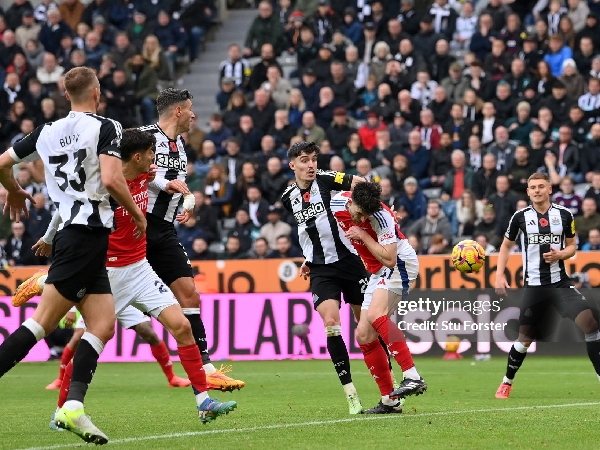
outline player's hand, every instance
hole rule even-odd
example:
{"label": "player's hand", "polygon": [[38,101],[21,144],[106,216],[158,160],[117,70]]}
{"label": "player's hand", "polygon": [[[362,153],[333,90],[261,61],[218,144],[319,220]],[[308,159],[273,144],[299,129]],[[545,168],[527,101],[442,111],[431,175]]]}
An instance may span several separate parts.
{"label": "player's hand", "polygon": [[180,193],[184,195],[190,193],[189,189],[187,185],[184,181],[178,180],[173,180],[168,182],[166,186],[166,190],[169,194]]}
{"label": "player's hand", "polygon": [[134,236],[136,240],[138,240],[142,238],[146,232],[147,224],[147,222],[145,216],[140,212],[140,217],[136,218],[132,218],[132,222],[135,223],[136,227],[134,231]]}
{"label": "player's hand", "polygon": [[352,226],[345,234],[346,237],[350,239],[355,241],[362,242],[364,236],[366,232],[361,228],[356,226]]}
{"label": "player's hand", "polygon": [[152,182],[155,179],[158,168],[159,167],[155,164],[151,164],[148,173],[148,182]]}
{"label": "player's hand", "polygon": [[543,253],[543,257],[546,263],[553,263],[558,261],[562,259],[562,253],[557,250],[553,248],[551,248],[550,252]]}
{"label": "player's hand", "polygon": [[193,213],[193,210],[189,210],[183,209],[181,213],[176,216],[176,220],[181,224],[184,224],[189,220]]}
{"label": "player's hand", "polygon": [[306,266],[306,260],[302,265],[300,269],[299,276],[306,280],[309,278],[310,274],[310,267]]}
{"label": "player's hand", "polygon": [[510,287],[504,275],[497,275],[496,280],[495,287],[495,291],[498,296],[503,297],[507,296],[507,292],[506,289]]}
{"label": "player's hand", "polygon": [[5,215],[8,210],[10,213],[10,219],[16,222],[20,222],[22,215],[26,218],[30,217],[26,202],[28,199],[32,204],[36,204],[31,194],[20,187],[17,191],[9,192],[7,194],[3,212]]}
{"label": "player's hand", "polygon": [[74,312],[68,312],[65,316],[64,320],[65,328],[67,329],[71,329],[77,318],[76,313]]}
{"label": "player's hand", "polygon": [[47,257],[51,256],[51,252],[52,246],[51,244],[47,244],[42,237],[32,246],[32,250],[34,250],[36,256],[45,256]]}

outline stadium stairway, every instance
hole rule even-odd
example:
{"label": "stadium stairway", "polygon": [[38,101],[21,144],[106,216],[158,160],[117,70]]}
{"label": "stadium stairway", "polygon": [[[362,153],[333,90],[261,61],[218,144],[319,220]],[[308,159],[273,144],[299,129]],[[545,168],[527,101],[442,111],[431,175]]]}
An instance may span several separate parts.
{"label": "stadium stairway", "polygon": [[217,30],[212,41],[206,42],[205,50],[199,54],[199,61],[190,65],[190,73],[186,74],[181,80],[178,87],[187,89],[193,94],[194,111],[198,119],[197,123],[200,128],[208,129],[208,123],[211,113],[218,112],[215,97],[220,88],[219,83],[219,63],[227,58],[227,49],[230,44],[236,43],[243,47],[244,40],[253,20],[257,14],[256,9],[229,10],[228,18],[223,21],[223,25]]}

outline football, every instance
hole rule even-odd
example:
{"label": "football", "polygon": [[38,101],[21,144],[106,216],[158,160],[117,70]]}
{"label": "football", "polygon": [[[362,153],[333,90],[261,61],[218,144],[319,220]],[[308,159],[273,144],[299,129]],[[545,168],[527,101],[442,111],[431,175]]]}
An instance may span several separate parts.
{"label": "football", "polygon": [[485,251],[480,244],[473,240],[463,240],[454,246],[451,257],[452,262],[455,268],[461,272],[466,273],[477,273],[481,268],[485,262]]}

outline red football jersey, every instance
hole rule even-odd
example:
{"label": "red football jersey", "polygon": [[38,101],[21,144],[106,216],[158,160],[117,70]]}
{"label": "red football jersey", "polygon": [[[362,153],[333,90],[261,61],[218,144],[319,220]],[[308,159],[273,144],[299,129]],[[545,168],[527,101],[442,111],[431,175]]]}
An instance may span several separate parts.
{"label": "red football jersey", "polygon": [[[346,191],[337,194],[331,201],[331,209],[340,227],[346,232],[353,226],[358,226],[364,230],[376,241],[382,245],[386,245],[398,242],[406,238],[401,232],[392,211],[386,205],[382,203],[382,210],[377,212],[362,223],[356,224],[352,221],[350,213],[346,208],[346,203],[351,197],[351,192]],[[352,244],[359,254],[369,272],[375,274],[383,267],[382,263],[376,259],[362,242],[351,240]]]}
{"label": "red football jersey", "polygon": [[[138,262],[145,258],[146,254],[146,240],[145,236],[138,240],[134,238],[135,225],[131,218],[130,214],[120,205],[114,212],[116,227],[114,232],[109,236],[109,244],[107,256],[107,266],[112,267],[123,267]],[[146,214],[148,203],[148,174],[142,174],[134,180],[127,180],[129,190],[137,206]]]}

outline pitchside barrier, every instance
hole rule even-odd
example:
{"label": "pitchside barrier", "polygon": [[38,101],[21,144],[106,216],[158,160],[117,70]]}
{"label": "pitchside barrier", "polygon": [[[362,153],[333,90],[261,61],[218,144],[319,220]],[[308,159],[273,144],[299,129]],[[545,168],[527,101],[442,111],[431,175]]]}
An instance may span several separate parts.
{"label": "pitchside barrier", "polygon": [[[327,359],[326,339],[321,320],[313,308],[312,296],[306,292],[309,283],[297,277],[302,260],[264,260],[254,261],[221,261],[194,263],[197,287],[202,293],[201,311],[207,332],[210,352],[214,360],[271,360],[295,358]],[[496,257],[489,257],[479,274],[461,274],[452,267],[448,256],[421,256],[420,276],[410,295],[400,303],[395,319],[399,327],[404,330],[411,351],[417,355],[443,355],[448,336],[457,336],[461,341],[458,352],[468,356],[478,353],[502,354],[508,351],[517,335],[517,320],[522,289],[521,255],[511,255],[506,275],[513,288],[506,298],[500,299],[492,289],[495,277]],[[529,350],[540,354],[585,355],[585,346],[582,333],[568,320],[551,311],[540,330],[540,341]],[[36,308],[39,297],[16,309],[12,306],[9,296],[21,282],[37,271],[40,267],[25,267],[0,271],[0,299],[0,342],[16,329]],[[117,326],[115,338],[107,344],[100,361],[108,362],[154,361],[149,346],[132,331]],[[567,263],[569,272],[587,272],[592,286],[600,285],[600,252],[581,252]],[[341,310],[343,334],[352,357],[361,358],[360,349],[353,338],[356,324],[349,308],[345,305]],[[24,361],[46,361],[49,356],[48,348],[42,340]],[[154,328],[167,344],[175,361],[177,356],[175,342],[157,322],[153,321]],[[596,309],[596,289],[583,291],[591,306]]]}

